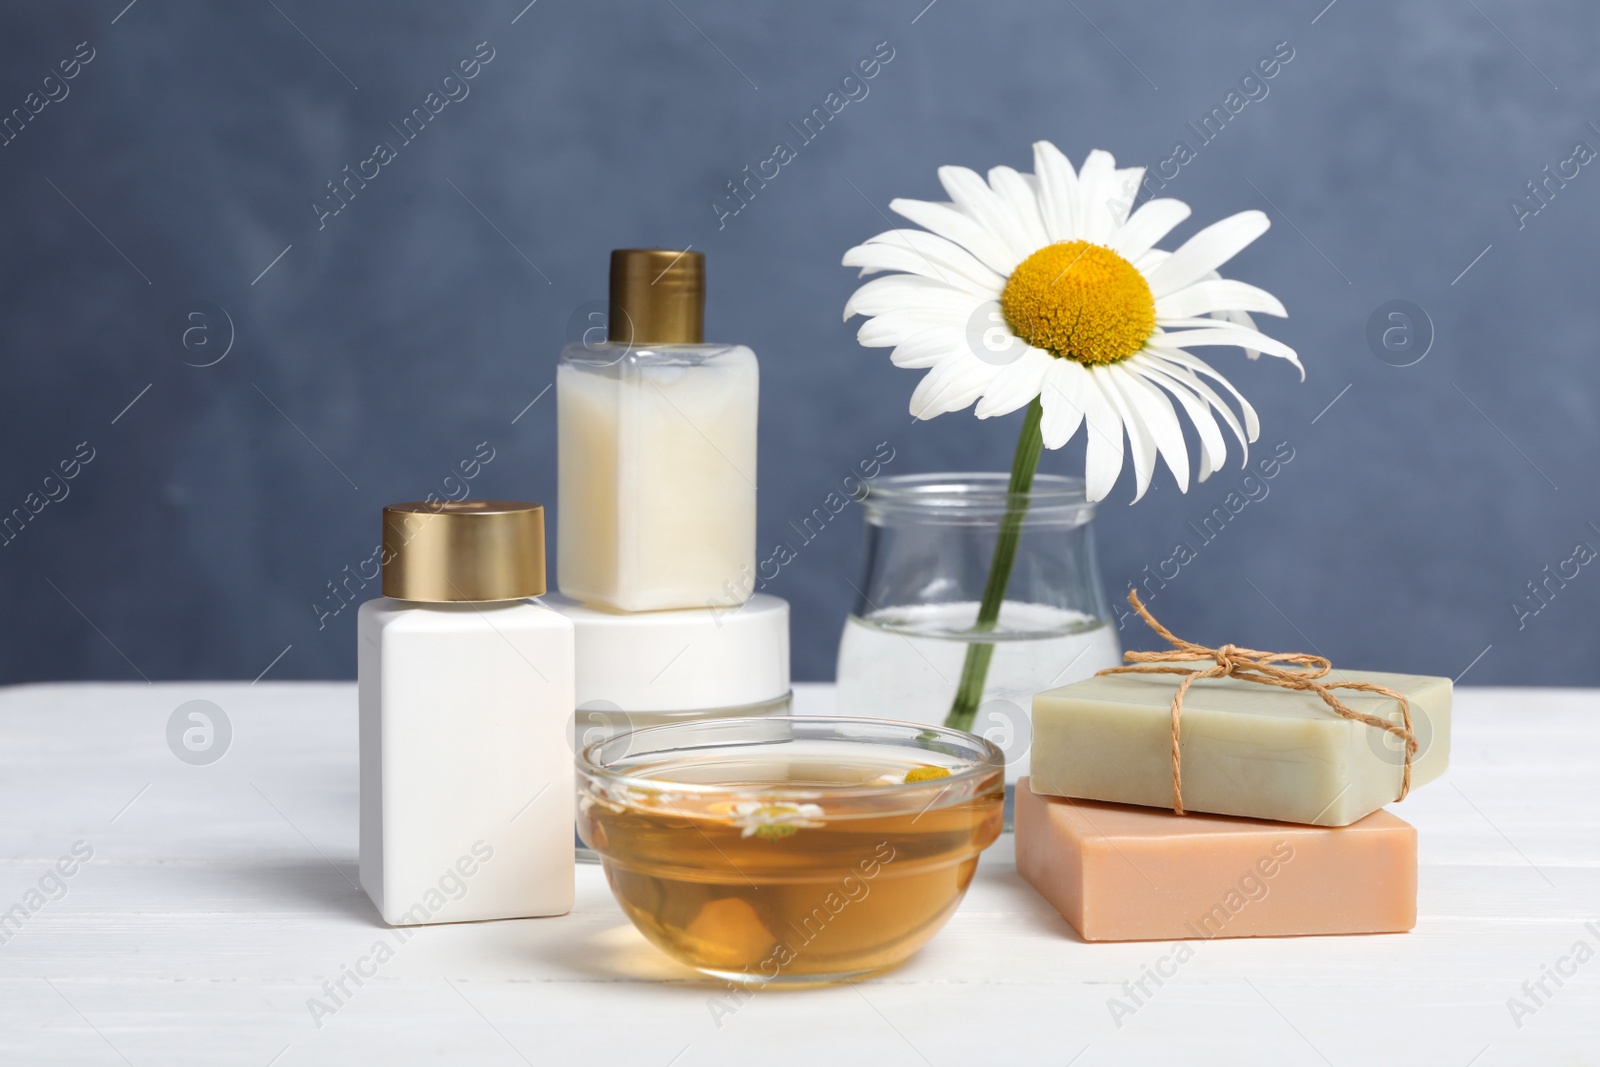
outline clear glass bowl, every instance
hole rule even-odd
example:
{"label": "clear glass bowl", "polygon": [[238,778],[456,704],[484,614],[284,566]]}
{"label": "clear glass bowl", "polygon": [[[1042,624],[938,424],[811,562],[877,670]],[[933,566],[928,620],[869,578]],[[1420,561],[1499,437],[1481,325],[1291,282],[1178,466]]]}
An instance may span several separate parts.
{"label": "clear glass bowl", "polygon": [[[775,699],[759,703],[722,708],[669,711],[626,711],[612,702],[603,700],[588,701],[576,708],[569,738],[575,753],[590,745],[630,731],[654,726],[708,719],[785,715],[791,710],[793,695],[790,691]],[[599,863],[596,852],[584,846],[575,829],[575,860],[581,863]]]}
{"label": "clear glass bowl", "polygon": [[909,723],[829,716],[748,718],[678,723],[635,730],[584,748],[577,761],[580,836],[599,856],[614,895],[641,934],[671,956],[709,976],[753,986],[818,984],[852,979],[898,966],[933,936],[955,910],[972,879],[980,854],[1001,833],[1005,758],[995,745],[972,734]]}

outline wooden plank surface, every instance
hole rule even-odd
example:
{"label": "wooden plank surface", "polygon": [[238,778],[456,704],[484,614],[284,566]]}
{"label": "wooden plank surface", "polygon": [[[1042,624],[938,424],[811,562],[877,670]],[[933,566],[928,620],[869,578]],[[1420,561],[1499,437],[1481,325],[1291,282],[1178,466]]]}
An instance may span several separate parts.
{"label": "wooden plank surface", "polygon": [[[1411,935],[1202,942],[1161,986],[1127,987],[1174,950],[1165,943],[1085,945],[1014,872],[1009,836],[985,854],[973,890],[947,928],[905,968],[854,987],[733,997],[650,949],[620,915],[596,867],[580,866],[576,910],[564,918],[422,928],[400,945],[356,887],[356,697],[350,684],[192,683],[153,685],[49,685],[0,690],[0,909],[42,900],[0,946],[0,1063],[9,1064],[628,1064],[632,1067],[839,1062],[893,1065],[998,1063],[1093,1064],[1600,1064],[1600,692],[1462,688],[1458,692],[1451,771],[1394,809],[1420,829],[1420,923]],[[222,707],[234,733],[225,756],[207,766],[182,763],[167,746],[167,721],[177,706],[198,698]],[[394,955],[324,1015],[309,1003],[383,941]],[[830,687],[803,686],[798,710],[827,710]],[[93,856],[57,883],[47,872],[75,849]],[[1578,941],[1596,955],[1577,963]],[[1513,1018],[1510,997],[1531,1008]]]}

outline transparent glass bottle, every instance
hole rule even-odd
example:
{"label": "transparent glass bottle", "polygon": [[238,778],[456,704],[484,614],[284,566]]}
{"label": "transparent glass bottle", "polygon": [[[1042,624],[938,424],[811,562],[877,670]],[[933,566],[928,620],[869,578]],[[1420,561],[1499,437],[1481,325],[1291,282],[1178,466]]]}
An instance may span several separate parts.
{"label": "transparent glass bottle", "polygon": [[1031,696],[1120,663],[1121,648],[1099,577],[1093,534],[1094,505],[1086,501],[1082,480],[1050,475],[1036,475],[999,621],[995,630],[979,633],[973,627],[1008,500],[1008,473],[902,475],[876,479],[863,502],[867,535],[866,567],[854,610],[845,624],[837,665],[838,711],[843,714],[942,724],[954,697],[968,647],[979,641],[996,645],[974,730],[1006,751],[1008,782],[1028,773]]}

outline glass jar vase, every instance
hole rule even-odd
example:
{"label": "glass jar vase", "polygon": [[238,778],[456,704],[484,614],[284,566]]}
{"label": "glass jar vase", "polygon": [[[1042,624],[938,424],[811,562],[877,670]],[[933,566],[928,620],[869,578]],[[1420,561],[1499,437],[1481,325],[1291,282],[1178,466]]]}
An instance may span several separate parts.
{"label": "glass jar vase", "polygon": [[1027,773],[1032,734],[1029,712],[1034,694],[1087,677],[1121,662],[1121,647],[1098,573],[1092,522],[1095,506],[1087,501],[1081,479],[1041,474],[1033,482],[998,623],[990,630],[976,628],[978,610],[1010,499],[1007,473],[892,475],[875,480],[863,502],[867,536],[866,566],[854,609],[844,626],[837,666],[838,712],[845,715],[869,716],[942,725],[951,707],[969,647],[982,642],[995,646],[973,731],[998,745],[1006,754],[1008,783]]}

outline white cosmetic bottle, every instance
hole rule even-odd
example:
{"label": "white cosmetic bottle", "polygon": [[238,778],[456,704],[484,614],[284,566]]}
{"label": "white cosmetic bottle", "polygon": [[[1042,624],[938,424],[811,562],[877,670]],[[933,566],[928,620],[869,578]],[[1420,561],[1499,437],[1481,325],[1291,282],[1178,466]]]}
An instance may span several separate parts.
{"label": "white cosmetic bottle", "polygon": [[574,633],[571,621],[528,599],[545,593],[543,509],[540,505],[498,501],[395,504],[384,509],[382,597],[363,604],[359,610],[360,880],[387,924],[396,925],[555,915],[571,910],[574,890],[572,831],[574,815],[573,763],[565,732],[574,702]]}
{"label": "white cosmetic bottle", "polygon": [[571,344],[562,353],[556,377],[559,433],[559,585],[564,596],[620,612],[733,606],[747,599],[755,583],[756,503],[756,440],[759,375],[755,354],[744,346],[703,344],[704,258],[700,252],[667,250],[615,250],[611,256],[610,312],[606,342]]}

